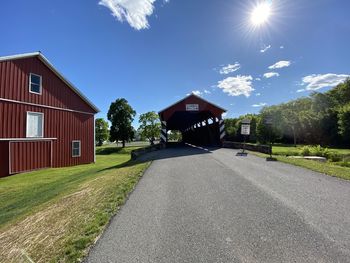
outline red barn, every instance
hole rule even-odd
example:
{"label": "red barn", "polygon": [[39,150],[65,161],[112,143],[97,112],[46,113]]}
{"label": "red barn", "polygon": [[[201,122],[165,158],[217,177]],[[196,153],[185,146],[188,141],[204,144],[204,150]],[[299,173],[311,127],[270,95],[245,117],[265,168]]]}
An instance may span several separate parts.
{"label": "red barn", "polygon": [[26,54],[0,57],[0,177],[22,172],[51,167],[60,167],[91,163],[95,161],[95,139],[94,116],[99,110],[75,87],[55,69],[52,65],[40,52]]}

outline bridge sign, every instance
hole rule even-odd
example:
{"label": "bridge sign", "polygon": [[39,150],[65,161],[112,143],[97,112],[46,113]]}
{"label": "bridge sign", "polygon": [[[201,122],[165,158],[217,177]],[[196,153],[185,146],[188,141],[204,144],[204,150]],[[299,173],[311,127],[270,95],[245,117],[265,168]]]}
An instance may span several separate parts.
{"label": "bridge sign", "polygon": [[186,111],[199,111],[199,104],[186,104]]}

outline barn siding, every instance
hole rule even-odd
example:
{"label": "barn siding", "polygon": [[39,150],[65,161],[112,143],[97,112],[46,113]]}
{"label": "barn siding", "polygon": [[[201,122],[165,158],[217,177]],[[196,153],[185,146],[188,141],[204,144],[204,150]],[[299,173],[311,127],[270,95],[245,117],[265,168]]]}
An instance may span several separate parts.
{"label": "barn siding", "polygon": [[14,142],[10,142],[10,160],[11,158],[10,173],[12,174],[17,173],[39,169],[51,167],[51,147],[52,141],[16,141]]}
{"label": "barn siding", "polygon": [[[96,112],[71,89],[37,57],[32,57],[30,58],[20,59],[4,61],[0,62],[0,98],[50,106],[87,112],[94,114]],[[42,95],[34,94],[29,92],[29,76],[31,72],[42,76]]]}
{"label": "barn siding", "polygon": [[[53,167],[69,166],[94,162],[94,115],[81,113],[70,112],[44,108],[37,106],[31,106],[8,102],[0,102],[0,138],[26,138],[26,115],[27,111],[39,112],[44,113],[44,138],[56,138],[58,139],[53,141]],[[72,157],[72,140],[81,140],[81,157]]]}
{"label": "barn siding", "polygon": [[7,141],[0,141],[0,177],[3,177],[8,175],[9,173],[9,145]]}

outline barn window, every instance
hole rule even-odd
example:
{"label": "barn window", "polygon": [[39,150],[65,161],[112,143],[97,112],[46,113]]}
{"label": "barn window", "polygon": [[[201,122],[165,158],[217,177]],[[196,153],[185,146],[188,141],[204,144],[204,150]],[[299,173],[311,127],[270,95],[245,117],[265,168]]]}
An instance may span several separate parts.
{"label": "barn window", "polygon": [[30,73],[30,76],[29,81],[30,79],[29,86],[29,90],[31,93],[40,94],[41,96],[42,92],[42,77],[39,75],[35,75],[37,74]]}
{"label": "barn window", "polygon": [[79,141],[72,141],[72,157],[80,157],[81,155],[81,142]]}
{"label": "barn window", "polygon": [[44,121],[44,115],[43,113],[33,112],[27,112],[27,137],[43,137]]}

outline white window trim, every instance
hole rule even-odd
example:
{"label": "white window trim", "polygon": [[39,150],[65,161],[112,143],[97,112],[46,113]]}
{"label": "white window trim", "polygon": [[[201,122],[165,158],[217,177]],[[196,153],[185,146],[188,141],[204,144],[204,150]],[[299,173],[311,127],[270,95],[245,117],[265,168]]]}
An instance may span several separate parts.
{"label": "white window trim", "polygon": [[[30,72],[29,79],[29,92],[33,94],[42,95],[42,76],[37,74],[31,73]],[[32,81],[31,83],[31,78],[32,74],[34,76],[36,76],[40,78],[40,91],[39,93],[31,91],[31,87]]]}
{"label": "white window trim", "polygon": [[[44,138],[44,121],[45,121],[44,117],[44,113],[40,112],[36,112],[28,111],[25,113],[27,113],[26,120],[26,138]],[[42,132],[41,136],[28,136],[28,116],[29,114],[33,114],[42,115]]]}
{"label": "white window trim", "polygon": [[[81,157],[81,141],[79,140],[73,140],[72,143],[72,157]],[[75,143],[78,142],[79,144],[79,155],[74,155],[73,153],[74,147],[74,143]]]}

